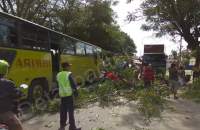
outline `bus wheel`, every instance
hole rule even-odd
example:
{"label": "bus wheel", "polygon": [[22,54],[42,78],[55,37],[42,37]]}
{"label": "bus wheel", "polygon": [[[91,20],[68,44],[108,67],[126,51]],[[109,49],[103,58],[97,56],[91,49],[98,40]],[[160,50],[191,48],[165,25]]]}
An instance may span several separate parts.
{"label": "bus wheel", "polygon": [[33,112],[32,108],[32,104],[27,100],[22,100],[24,101],[20,101],[19,105],[18,103],[18,108],[20,111],[19,115],[20,113],[19,117],[20,116],[21,121],[22,120],[26,120],[32,117],[33,117],[32,111]]}
{"label": "bus wheel", "polygon": [[75,79],[76,81],[78,86],[84,86],[85,84],[85,80],[81,77],[83,76],[76,76]]}
{"label": "bus wheel", "polygon": [[89,83],[90,84],[94,82],[96,78],[96,75],[94,71],[89,71],[87,74],[86,80],[88,84]]}
{"label": "bus wheel", "polygon": [[34,81],[33,81],[30,87],[29,92],[29,98],[32,103],[35,103],[36,99],[38,99],[42,97],[43,99],[45,97],[45,93],[47,92],[45,88],[46,88],[46,83],[44,81],[40,80],[36,80]]}

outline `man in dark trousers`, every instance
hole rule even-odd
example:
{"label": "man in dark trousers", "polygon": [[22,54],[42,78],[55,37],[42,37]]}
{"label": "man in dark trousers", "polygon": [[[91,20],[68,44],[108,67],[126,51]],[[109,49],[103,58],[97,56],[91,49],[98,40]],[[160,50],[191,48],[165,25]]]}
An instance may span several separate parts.
{"label": "man in dark trousers", "polygon": [[81,130],[81,128],[76,128],[74,116],[73,95],[76,96],[78,96],[77,86],[72,76],[72,74],[69,70],[69,69],[71,65],[69,63],[65,62],[63,63],[62,64],[62,68],[63,70],[57,74],[57,80],[59,88],[59,96],[61,97],[60,114],[60,129],[58,130],[65,130],[66,123],[67,119],[67,112],[69,116],[69,121],[70,127],[69,125],[69,130]]}
{"label": "man in dark trousers", "polygon": [[9,130],[22,130],[22,126],[20,120],[19,120],[14,112],[16,107],[15,100],[19,98],[21,94],[20,91],[17,90],[14,83],[11,81],[6,79],[5,76],[7,74],[9,65],[6,61],[2,60],[0,60],[0,123],[7,125]]}
{"label": "man in dark trousers", "polygon": [[152,84],[154,80],[154,72],[151,65],[149,64],[145,64],[144,68],[143,69],[143,74],[144,86],[145,88],[149,88]]}
{"label": "man in dark trousers", "polygon": [[178,78],[178,69],[176,63],[172,63],[170,68],[169,69],[169,84],[171,88],[172,92],[174,95],[174,99],[178,99],[177,95],[178,85],[179,87]]}

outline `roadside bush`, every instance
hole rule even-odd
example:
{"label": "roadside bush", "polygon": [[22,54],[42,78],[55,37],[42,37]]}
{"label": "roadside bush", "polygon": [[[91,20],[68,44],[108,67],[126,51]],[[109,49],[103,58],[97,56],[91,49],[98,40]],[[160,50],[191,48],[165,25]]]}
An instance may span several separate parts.
{"label": "roadside bush", "polygon": [[195,78],[193,83],[192,88],[196,90],[200,90],[200,78]]}
{"label": "roadside bush", "polygon": [[194,101],[199,103],[200,101],[200,78],[196,78],[191,86],[188,86],[188,87],[184,93],[181,95],[185,98],[190,99],[194,100]]}

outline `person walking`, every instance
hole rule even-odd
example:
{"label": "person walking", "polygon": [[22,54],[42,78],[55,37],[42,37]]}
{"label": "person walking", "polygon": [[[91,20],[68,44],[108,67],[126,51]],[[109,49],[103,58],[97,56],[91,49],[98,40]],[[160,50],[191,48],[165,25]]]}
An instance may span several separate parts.
{"label": "person walking", "polygon": [[15,103],[16,99],[20,98],[21,92],[17,90],[15,84],[11,81],[6,79],[5,77],[8,72],[9,65],[7,61],[1,60],[0,61],[0,123],[7,125],[9,130],[23,130],[22,125],[20,121],[17,117],[15,111],[16,113],[15,107],[16,109]]}
{"label": "person walking", "polygon": [[174,99],[178,99],[177,94],[178,84],[179,86],[178,81],[178,72],[177,65],[174,63],[172,63],[170,68],[169,69],[169,84],[171,88],[172,92],[174,96]]}
{"label": "person walking", "polygon": [[57,76],[57,80],[59,88],[59,96],[61,97],[60,114],[60,126],[59,130],[65,130],[66,123],[67,119],[67,114],[68,112],[69,120],[69,130],[81,130],[81,128],[76,128],[74,116],[74,105],[73,94],[75,97],[78,96],[77,86],[72,76],[72,74],[69,70],[71,65],[67,62],[63,62],[65,63],[62,63],[62,68],[63,70],[58,73]]}
{"label": "person walking", "polygon": [[154,72],[151,65],[146,63],[143,70],[143,77],[144,83],[144,87],[147,88],[151,86],[154,80]]}
{"label": "person walking", "polygon": [[185,85],[185,71],[183,66],[180,66],[178,72],[178,80],[181,86]]}

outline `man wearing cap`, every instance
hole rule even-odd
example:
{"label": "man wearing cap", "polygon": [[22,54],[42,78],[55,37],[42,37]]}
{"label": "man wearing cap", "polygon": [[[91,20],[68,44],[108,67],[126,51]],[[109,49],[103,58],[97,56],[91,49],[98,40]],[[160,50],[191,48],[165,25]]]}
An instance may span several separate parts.
{"label": "man wearing cap", "polygon": [[78,96],[77,86],[72,76],[72,74],[69,70],[70,66],[72,65],[67,62],[63,62],[65,63],[62,63],[62,71],[57,74],[57,80],[59,88],[59,96],[61,97],[60,114],[60,126],[59,130],[65,130],[66,123],[67,119],[67,112],[69,116],[69,121],[70,127],[69,125],[69,130],[81,130],[81,128],[76,128],[74,116],[73,96]]}
{"label": "man wearing cap", "polygon": [[7,125],[9,130],[22,130],[22,126],[20,121],[17,117],[13,111],[13,110],[15,107],[14,101],[20,96],[20,92],[16,89],[15,85],[12,81],[5,79],[5,75],[8,73],[8,69],[9,65],[8,62],[4,61],[5,60],[0,60],[0,123],[6,124]]}

